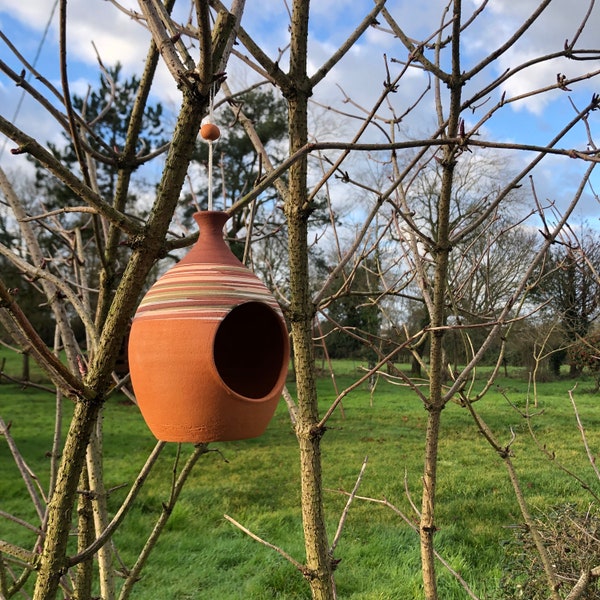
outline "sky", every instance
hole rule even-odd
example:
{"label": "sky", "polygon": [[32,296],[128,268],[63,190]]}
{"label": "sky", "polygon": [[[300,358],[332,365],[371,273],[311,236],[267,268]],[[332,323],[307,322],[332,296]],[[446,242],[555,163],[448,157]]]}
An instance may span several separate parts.
{"label": "sky", "polygon": [[[126,74],[139,73],[143,65],[149,34],[142,26],[108,0],[68,0],[68,61],[72,93],[83,95],[90,85],[96,85],[99,77],[98,54],[106,66],[121,62]],[[381,29],[370,28],[314,94],[315,134],[321,139],[334,139],[341,131],[350,136],[358,125],[353,120],[340,126],[340,117],[318,106],[331,106],[347,112],[370,108],[381,91],[386,74],[385,55],[394,72],[399,68],[392,60],[405,56],[398,41]],[[584,106],[597,90],[595,82],[585,81],[568,91],[556,91],[509,105],[482,129],[481,134],[499,140],[545,144],[555,133],[557,125],[573,114],[574,108]],[[59,87],[58,54],[58,9],[54,10],[56,0],[0,0],[0,29],[51,83]],[[584,0],[554,0],[536,26],[518,44],[482,73],[475,83],[480,84],[491,81],[502,72],[534,56],[562,49],[566,40],[572,40],[589,4]],[[311,10],[309,66],[314,70],[324,63],[373,6],[372,0],[313,0]],[[465,37],[462,56],[463,68],[468,70],[488,52],[506,40],[539,3],[535,0],[491,0],[472,33]],[[288,44],[288,10],[284,0],[247,0],[243,25],[267,53],[274,56]],[[0,113],[37,138],[57,142],[61,140],[60,132],[52,121],[4,75],[0,75]],[[421,40],[431,36],[439,27],[442,8],[446,3],[441,1],[387,0],[388,10],[412,38]],[[503,89],[507,98],[556,82],[557,73],[574,76],[600,69],[600,61],[561,61],[530,69],[509,81]],[[552,159],[537,173],[542,194],[567,195],[576,183],[583,167],[578,162]],[[435,116],[432,100],[426,99],[403,121],[400,136],[423,137],[434,126]],[[422,72],[413,69],[390,99],[396,113],[403,113],[428,83]],[[168,109],[177,110],[179,93],[166,69],[162,66],[152,93]],[[592,11],[588,26],[578,45],[583,48],[599,47],[597,33],[600,29],[600,5]],[[253,78],[238,60],[228,68],[228,82],[233,89],[242,89]],[[13,167],[25,163],[8,152],[11,143],[0,139],[0,165]],[[0,40],[0,58],[17,71],[21,71],[21,64]],[[580,127],[564,141],[566,145],[585,147],[585,129]],[[495,97],[473,114],[465,114],[467,130],[499,98]],[[597,219],[597,204],[589,195],[579,217]],[[187,20],[189,2],[178,0],[174,15],[183,21]],[[463,0],[465,12],[476,9],[482,0]],[[122,0],[122,6],[139,11],[135,0]],[[598,127],[598,113],[594,113],[589,126],[595,131]],[[373,128],[366,139],[376,141],[378,136]],[[388,117],[391,113],[384,108],[382,114]],[[350,97],[355,106],[343,101]]]}

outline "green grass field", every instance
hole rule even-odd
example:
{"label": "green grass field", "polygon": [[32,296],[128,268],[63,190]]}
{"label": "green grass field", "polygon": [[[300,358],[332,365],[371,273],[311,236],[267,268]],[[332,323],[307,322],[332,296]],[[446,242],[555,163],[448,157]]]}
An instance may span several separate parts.
{"label": "green grass field", "polygon": [[[297,447],[285,406],[282,402],[266,433],[258,439],[212,445],[221,452],[210,452],[201,458],[132,597],[141,600],[162,598],[205,600],[309,599],[310,595],[302,576],[279,555],[248,537],[222,517],[227,514],[258,535],[302,561],[304,552],[301,527]],[[442,556],[460,573],[480,598],[498,599],[503,559],[503,543],[512,537],[512,525],[522,521],[502,462],[478,432],[466,410],[453,403],[444,411],[439,473],[437,547]],[[424,431],[426,412],[411,392],[380,380],[372,399],[365,385],[344,399],[344,414],[336,411],[323,442],[325,500],[331,537],[347,499],[339,490],[351,491],[366,455],[368,460],[359,495],[388,500],[414,520],[405,487],[419,506]],[[335,557],[341,559],[336,578],[339,598],[354,600],[384,600],[421,598],[418,537],[391,508],[357,499],[351,508]],[[477,407],[502,442],[507,443],[515,431],[514,458],[530,507],[541,510],[570,501],[587,507],[591,497],[545,458],[529,436],[526,422],[495,388]],[[46,487],[54,405],[53,395],[7,383],[0,383],[0,417],[11,424],[11,433],[28,463]],[[539,410],[544,412],[532,422],[538,437],[561,461],[579,473],[597,491],[600,487],[587,460],[567,392],[575,382],[564,380],[539,385]],[[107,487],[131,483],[155,443],[136,407],[112,398],[106,405],[104,421]],[[176,447],[169,444],[124,524],[114,539],[124,563],[131,565],[168,496]],[[0,509],[26,519],[35,519],[25,490],[4,441],[0,439]],[[599,396],[590,392],[591,382],[583,380],[574,392],[592,449],[600,449]],[[497,382],[513,402],[523,409],[527,396],[528,382],[516,373]],[[459,584],[440,566],[440,597],[448,600],[468,597]],[[0,539],[28,545],[32,537],[21,528],[2,519],[0,523]],[[338,363],[340,390],[357,376],[358,363]],[[330,377],[318,380],[323,411],[334,396]],[[119,488],[109,499],[114,511],[128,490]]]}

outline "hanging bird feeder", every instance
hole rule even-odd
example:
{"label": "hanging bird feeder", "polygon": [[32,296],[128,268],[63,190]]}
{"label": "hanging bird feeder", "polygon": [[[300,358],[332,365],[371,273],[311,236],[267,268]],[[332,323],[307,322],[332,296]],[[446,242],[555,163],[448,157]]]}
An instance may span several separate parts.
{"label": "hanging bird feeder", "polygon": [[159,440],[194,443],[245,439],[262,435],[272,417],[284,386],[289,363],[289,341],[284,319],[277,303],[265,285],[235,257],[223,239],[223,229],[229,214],[219,211],[205,211],[193,215],[200,228],[199,240],[186,256],[159,279],[143,298],[132,323],[129,345],[129,358],[131,379],[140,410],[151,431]]}
{"label": "hanging bird feeder", "polygon": [[279,306],[265,285],[235,257],[223,239],[223,228],[229,217],[227,213],[212,210],[213,143],[220,138],[220,129],[212,122],[213,96],[211,92],[210,117],[200,128],[200,136],[209,144],[208,185],[208,211],[195,213],[194,217],[200,229],[199,239],[187,255],[159,279],[144,296],[133,319],[128,349],[131,380],[140,410],[151,431],[159,440],[196,443],[245,439],[260,436],[272,418],[285,383],[290,353],[287,329]]}

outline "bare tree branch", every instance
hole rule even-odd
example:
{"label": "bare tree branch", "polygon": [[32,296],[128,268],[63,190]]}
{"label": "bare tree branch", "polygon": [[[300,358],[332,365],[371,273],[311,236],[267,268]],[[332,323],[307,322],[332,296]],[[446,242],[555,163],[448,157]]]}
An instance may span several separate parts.
{"label": "bare tree branch", "polygon": [[227,514],[225,514],[224,518],[256,541],[278,553],[289,562],[306,577],[310,576],[310,575],[305,566],[297,561],[290,555],[280,548],[268,542],[252,532]]}

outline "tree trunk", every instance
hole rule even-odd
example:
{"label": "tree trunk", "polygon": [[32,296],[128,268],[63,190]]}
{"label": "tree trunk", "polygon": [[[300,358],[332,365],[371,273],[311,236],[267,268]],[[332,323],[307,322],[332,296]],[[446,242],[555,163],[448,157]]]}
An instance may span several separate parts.
{"label": "tree trunk", "polygon": [[[105,488],[103,474],[102,414],[101,413],[88,444],[86,459],[89,483],[89,488],[92,499],[93,521],[95,536],[99,537],[109,524],[107,501],[107,493]],[[99,577],[100,595],[103,600],[114,600],[116,596],[115,573],[113,562],[113,546],[111,540],[98,550],[97,556]]]}
{"label": "tree trunk", "polygon": [[[299,444],[301,472],[301,497],[307,572],[313,598],[317,600],[333,600],[334,596],[331,565],[323,506],[321,451],[320,445],[323,432],[318,426],[318,402],[314,372],[314,358],[312,329],[315,309],[311,299],[309,281],[308,222],[310,207],[307,202],[307,160],[304,156],[290,167],[288,196],[285,208],[289,235],[290,319],[297,381],[298,413],[296,432]],[[307,144],[308,136],[307,116],[308,99],[311,94],[310,83],[307,73],[307,51],[309,4],[306,0],[295,0],[293,8],[290,54],[290,73],[291,89],[284,91],[289,104],[290,155]]]}
{"label": "tree trunk", "polygon": [[[80,492],[78,500],[78,551],[83,551],[94,541],[94,531],[92,501],[89,492],[89,481],[86,467],[84,468],[81,475],[80,482]],[[91,596],[93,580],[93,569],[94,561],[92,555],[86,560],[77,565],[73,595],[74,600],[88,600]]]}
{"label": "tree trunk", "polygon": [[[314,600],[330,600],[334,598],[331,576],[331,567],[323,507],[322,492],[321,451],[320,447],[323,430],[319,429],[318,400],[314,375],[314,360],[312,327],[314,311],[310,296],[308,265],[307,230],[308,210],[303,205],[306,195],[306,160],[301,160],[290,171],[290,195],[286,209],[289,237],[290,288],[291,298],[289,313],[295,362],[298,403],[299,408],[296,429],[299,444],[301,471],[302,509],[307,567]],[[290,102],[290,118],[294,123],[299,115],[306,117],[306,97],[300,102]]]}
{"label": "tree trunk", "polygon": [[48,520],[47,535],[42,554],[39,572],[34,591],[33,600],[49,600],[56,597],[61,577],[66,566],[67,545],[72,523],[73,502],[85,459],[87,444],[97,418],[101,404],[100,400],[88,401],[81,399],[76,402],[73,416],[63,450],[63,457],[58,472],[56,486],[48,507]]}
{"label": "tree trunk", "polygon": [[[459,149],[450,144],[444,147],[441,158],[442,174],[440,193],[437,204],[437,216],[435,245],[430,249],[434,264],[433,287],[433,301],[430,311],[430,381],[429,398],[426,405],[428,415],[424,464],[422,507],[420,527],[421,556],[425,598],[431,600],[438,600],[435,570],[435,561],[433,537],[436,529],[435,515],[438,450],[440,430],[441,413],[445,405],[443,386],[447,372],[443,340],[446,319],[448,262],[451,249],[450,238],[450,221],[454,170]],[[450,90],[450,109],[445,130],[448,138],[456,138],[459,130],[462,79],[461,81],[460,50],[461,0],[454,0],[453,7],[452,42],[452,76],[448,83]],[[440,126],[443,124],[443,115],[439,113]]]}
{"label": "tree trunk", "polygon": [[430,342],[430,376],[429,397],[426,407],[428,414],[425,447],[421,519],[420,526],[421,556],[425,598],[429,600],[438,600],[435,570],[435,561],[433,537],[436,529],[435,517],[438,447],[440,431],[441,412],[444,408],[443,386],[446,376],[445,352],[443,347],[444,327],[446,320],[446,302],[448,259],[450,251],[448,240],[451,190],[454,164],[454,157],[451,148],[444,151],[445,161],[441,192],[438,204],[438,223],[437,244],[434,254],[434,286]]}
{"label": "tree trunk", "polygon": [[437,467],[438,447],[442,407],[437,406],[429,408],[426,430],[424,468],[422,491],[422,504],[420,524],[420,538],[422,565],[422,570],[425,598],[432,600],[437,599],[437,587],[435,567],[434,536],[436,530],[435,519],[435,506],[437,475]]}

